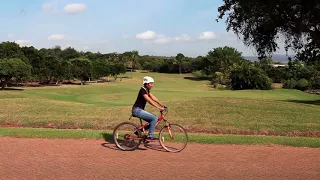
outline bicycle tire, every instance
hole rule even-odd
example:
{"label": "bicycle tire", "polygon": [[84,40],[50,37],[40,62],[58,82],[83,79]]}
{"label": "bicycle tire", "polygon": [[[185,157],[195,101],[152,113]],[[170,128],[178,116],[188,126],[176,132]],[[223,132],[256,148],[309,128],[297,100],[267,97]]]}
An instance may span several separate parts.
{"label": "bicycle tire", "polygon": [[119,124],[114,128],[113,133],[113,139],[116,146],[120,149],[124,151],[132,151],[139,147],[139,146],[141,143],[142,139],[138,139],[137,138],[138,142],[137,144],[130,148],[126,148],[120,145],[120,144],[117,139],[117,135],[116,133],[119,128],[124,125],[130,125],[134,127],[134,130],[131,132],[137,131],[138,133],[138,137],[141,138],[141,133],[138,129],[138,126],[135,124],[131,122],[123,122]]}
{"label": "bicycle tire", "polygon": [[173,127],[178,127],[183,131],[181,135],[186,137],[186,139],[182,147],[176,150],[172,150],[170,149],[164,144],[163,139],[164,134],[165,130],[169,127],[167,126],[165,126],[161,128],[159,135],[159,142],[160,144],[166,151],[171,152],[179,152],[183,150],[187,146],[188,140],[188,135],[186,129],[184,129],[181,125],[177,124],[171,124],[168,126]]}

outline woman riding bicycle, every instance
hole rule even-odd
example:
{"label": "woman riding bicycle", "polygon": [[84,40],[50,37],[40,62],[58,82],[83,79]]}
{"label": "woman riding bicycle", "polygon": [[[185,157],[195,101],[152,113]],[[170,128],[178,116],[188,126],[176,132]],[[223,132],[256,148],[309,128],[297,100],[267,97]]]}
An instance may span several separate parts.
{"label": "woman riding bicycle", "polygon": [[136,100],[132,108],[132,112],[133,116],[135,116],[144,120],[148,122],[150,125],[147,139],[151,139],[151,140],[155,139],[153,136],[154,131],[157,120],[157,116],[151,113],[144,110],[147,102],[153,106],[161,110],[165,110],[165,105],[158,100],[150,91],[152,89],[154,81],[152,77],[146,76],[143,79],[143,85],[140,89]]}

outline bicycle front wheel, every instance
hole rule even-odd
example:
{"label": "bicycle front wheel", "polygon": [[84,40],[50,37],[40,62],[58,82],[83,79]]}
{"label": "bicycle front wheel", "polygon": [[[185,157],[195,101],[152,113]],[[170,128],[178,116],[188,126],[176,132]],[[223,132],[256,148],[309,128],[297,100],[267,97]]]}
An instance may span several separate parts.
{"label": "bicycle front wheel", "polygon": [[140,144],[142,140],[141,139],[141,133],[138,129],[137,125],[131,122],[123,122],[116,126],[113,132],[113,138],[116,145],[116,146],[122,150],[126,151],[135,150]]}
{"label": "bicycle front wheel", "polygon": [[162,147],[167,151],[172,152],[179,152],[183,150],[186,146],[188,141],[188,136],[186,130],[181,126],[177,124],[170,124],[169,126],[165,126],[160,130],[159,137],[159,142]]}

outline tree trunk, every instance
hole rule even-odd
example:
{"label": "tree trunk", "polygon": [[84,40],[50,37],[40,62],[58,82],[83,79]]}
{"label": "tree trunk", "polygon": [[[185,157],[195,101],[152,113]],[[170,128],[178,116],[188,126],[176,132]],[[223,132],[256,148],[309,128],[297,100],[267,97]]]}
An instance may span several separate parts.
{"label": "tree trunk", "polygon": [[1,80],[0,86],[1,84],[1,89],[4,90],[7,85],[8,82],[11,78],[6,77],[4,81]]}
{"label": "tree trunk", "polygon": [[5,81],[1,81],[0,83],[1,87],[1,90],[4,90],[5,86]]}
{"label": "tree trunk", "polygon": [[181,74],[181,64],[179,64],[179,74]]}

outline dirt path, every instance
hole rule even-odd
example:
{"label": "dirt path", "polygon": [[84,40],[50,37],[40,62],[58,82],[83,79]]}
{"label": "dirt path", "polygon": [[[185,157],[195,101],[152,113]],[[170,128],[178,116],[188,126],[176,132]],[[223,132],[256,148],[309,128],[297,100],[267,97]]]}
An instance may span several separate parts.
{"label": "dirt path", "polygon": [[275,146],[250,146],[228,145],[203,145],[189,144],[185,150],[179,153],[168,153],[161,150],[157,143],[152,144],[152,148],[147,148],[141,145],[141,149],[131,152],[125,152],[117,150],[113,144],[105,144],[106,142],[102,140],[58,140],[36,139],[23,139],[2,137],[0,140],[0,180],[13,179],[127,179],[228,179],[296,179],[311,180],[320,179],[320,149],[310,148],[299,148]]}

